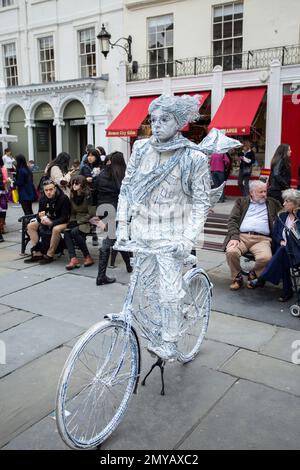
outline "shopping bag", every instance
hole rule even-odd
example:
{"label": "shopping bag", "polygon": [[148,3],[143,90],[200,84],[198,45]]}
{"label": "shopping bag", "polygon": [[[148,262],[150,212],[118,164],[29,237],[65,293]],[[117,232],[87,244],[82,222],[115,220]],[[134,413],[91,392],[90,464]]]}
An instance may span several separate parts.
{"label": "shopping bag", "polygon": [[19,195],[18,190],[19,189],[15,188],[11,191],[13,203],[18,203],[19,201]]}

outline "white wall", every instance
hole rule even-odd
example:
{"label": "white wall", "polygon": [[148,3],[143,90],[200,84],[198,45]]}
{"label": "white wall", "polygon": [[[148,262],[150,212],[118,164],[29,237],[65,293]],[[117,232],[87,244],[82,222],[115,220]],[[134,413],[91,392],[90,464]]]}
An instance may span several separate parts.
{"label": "white wall", "polygon": [[[133,57],[141,64],[147,63],[147,18],[167,14],[174,13],[174,55],[176,59],[199,56],[207,56],[212,54],[212,7],[216,5],[230,3],[222,0],[187,0],[163,2],[159,5],[155,2],[141,2],[125,0],[124,20],[126,34],[133,35]],[[274,47],[299,43],[300,35],[300,0],[244,0],[244,51],[255,49]],[[138,5],[133,9],[132,4]]]}

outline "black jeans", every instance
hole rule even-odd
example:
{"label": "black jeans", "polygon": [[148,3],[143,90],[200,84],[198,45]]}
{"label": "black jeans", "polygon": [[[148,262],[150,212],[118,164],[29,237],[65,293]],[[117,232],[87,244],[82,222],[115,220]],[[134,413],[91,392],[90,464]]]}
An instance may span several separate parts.
{"label": "black jeans", "polygon": [[75,244],[78,246],[82,253],[84,257],[89,256],[89,253],[86,242],[86,234],[80,231],[79,228],[80,227],[76,227],[72,229],[66,229],[64,233],[64,238],[66,246],[67,247],[70,258],[76,257]]}
{"label": "black jeans", "polygon": [[242,171],[239,172],[238,181],[238,185],[240,189],[243,196],[248,196],[249,194],[249,186],[250,174],[248,175],[244,175]]}
{"label": "black jeans", "polygon": [[23,211],[25,215],[29,215],[33,214],[32,203],[32,201],[20,201],[20,203],[22,207]]}
{"label": "black jeans", "polygon": [[[220,171],[213,171],[212,173],[212,177],[214,185],[214,188],[216,188],[223,184],[223,183],[225,180],[225,173]],[[224,202],[225,198],[225,187],[224,189],[221,196],[220,197],[220,201]]]}

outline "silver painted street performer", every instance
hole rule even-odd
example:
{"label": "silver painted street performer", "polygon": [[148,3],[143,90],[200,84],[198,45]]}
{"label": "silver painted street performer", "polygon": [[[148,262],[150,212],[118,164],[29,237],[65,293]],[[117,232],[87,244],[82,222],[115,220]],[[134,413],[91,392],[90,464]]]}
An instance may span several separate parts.
{"label": "silver painted street performer", "polygon": [[[153,137],[135,142],[120,193],[117,217],[118,223],[117,246],[123,245],[130,240],[140,247],[153,250],[156,254],[144,256],[142,270],[140,287],[151,304],[158,307],[162,327],[156,343],[148,343],[148,350],[164,360],[174,360],[176,356],[176,346],[180,333],[185,293],[182,283],[183,262],[199,239],[209,210],[212,204],[210,173],[207,156],[202,152],[200,147],[182,136],[179,130],[199,117],[199,96],[183,96],[179,97],[163,95],[151,102],[149,109]],[[223,134],[216,136],[215,131],[204,140],[209,153],[219,150],[218,143],[224,139],[231,142],[228,147],[238,146],[235,140],[226,138]],[[224,187],[217,194],[217,200]]]}

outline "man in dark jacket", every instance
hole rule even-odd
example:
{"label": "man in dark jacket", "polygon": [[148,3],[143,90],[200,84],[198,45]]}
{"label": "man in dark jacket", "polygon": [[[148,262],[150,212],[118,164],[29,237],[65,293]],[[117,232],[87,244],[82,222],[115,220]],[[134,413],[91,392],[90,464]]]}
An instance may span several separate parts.
{"label": "man in dark jacket", "polygon": [[228,224],[228,233],[224,242],[224,247],[226,251],[227,262],[231,270],[232,282],[230,286],[230,290],[239,290],[243,285],[243,279],[240,266],[240,257],[247,252],[251,252],[255,258],[255,265],[254,270],[249,273],[248,280],[248,285],[250,288],[249,282],[259,276],[272,256],[272,251],[271,249],[273,225],[279,211],[281,207],[280,203],[272,198],[267,198],[267,184],[261,181],[253,181],[250,185],[250,196],[241,198],[237,200],[232,210]]}
{"label": "man in dark jacket", "polygon": [[[39,202],[39,210],[37,218],[29,223],[27,229],[31,241],[33,246],[31,258],[24,261],[26,263],[36,262],[38,261],[42,264],[48,264],[54,260],[54,255],[59,244],[62,232],[67,227],[67,223],[70,215],[70,203],[69,199],[55,184],[52,180],[46,180],[44,183],[44,194]],[[40,236],[46,236],[50,234],[51,235],[50,244],[47,254],[43,256],[41,252],[38,248],[38,244]]]}

